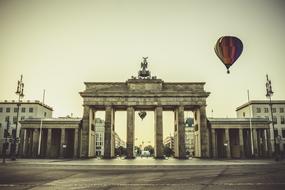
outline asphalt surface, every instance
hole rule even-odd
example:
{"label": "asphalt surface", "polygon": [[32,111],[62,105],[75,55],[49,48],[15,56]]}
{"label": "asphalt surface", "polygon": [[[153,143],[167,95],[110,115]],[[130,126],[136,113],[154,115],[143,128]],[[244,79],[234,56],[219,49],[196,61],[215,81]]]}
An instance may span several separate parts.
{"label": "asphalt surface", "polygon": [[[5,164],[0,164],[0,189],[6,190],[31,189],[72,189],[135,189],[157,189],[173,189],[177,190],[182,189],[195,189],[199,190],[212,189],[236,189],[240,190],[247,189],[255,189],[262,190],[264,189],[285,190],[285,166],[284,162],[269,162],[265,161],[251,162],[253,164],[242,164],[249,161],[239,161],[238,164],[220,164],[178,165],[165,165],[161,164],[153,165],[104,165],[80,164],[79,163],[90,163],[85,161],[80,161],[76,164],[62,164],[71,162],[51,160],[39,161],[26,161],[12,162]],[[206,160],[205,164],[212,161]]]}

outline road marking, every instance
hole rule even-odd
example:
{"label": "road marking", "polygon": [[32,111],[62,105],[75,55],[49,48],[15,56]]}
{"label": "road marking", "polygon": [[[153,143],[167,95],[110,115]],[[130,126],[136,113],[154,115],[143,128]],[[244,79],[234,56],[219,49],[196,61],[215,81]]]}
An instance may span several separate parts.
{"label": "road marking", "polygon": [[0,184],[0,187],[16,187],[27,186],[42,187],[46,186],[49,187],[53,186],[68,187],[88,187],[95,186],[99,187],[114,186],[123,186],[127,187],[127,186],[131,187],[138,186],[190,186],[201,185],[205,185],[212,186],[210,185],[221,186],[257,186],[280,185],[285,185],[285,182],[277,182],[275,183],[214,183],[210,184],[202,183],[193,183],[195,184],[189,183],[184,184],[186,183],[180,184],[181,183],[162,184],[156,184],[140,183],[132,184],[118,183],[114,184],[110,183],[94,184],[53,184],[55,185],[49,184]]}

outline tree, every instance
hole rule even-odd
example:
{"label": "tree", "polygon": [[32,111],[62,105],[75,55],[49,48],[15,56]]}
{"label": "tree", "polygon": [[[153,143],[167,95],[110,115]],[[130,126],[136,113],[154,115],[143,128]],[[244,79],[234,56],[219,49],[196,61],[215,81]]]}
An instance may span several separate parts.
{"label": "tree", "polygon": [[144,151],[149,151],[151,156],[152,155],[154,154],[154,149],[151,145],[147,145],[149,146],[144,147]]}
{"label": "tree", "polygon": [[166,157],[169,157],[173,155],[173,151],[172,150],[169,146],[165,146],[164,149],[164,153]]}

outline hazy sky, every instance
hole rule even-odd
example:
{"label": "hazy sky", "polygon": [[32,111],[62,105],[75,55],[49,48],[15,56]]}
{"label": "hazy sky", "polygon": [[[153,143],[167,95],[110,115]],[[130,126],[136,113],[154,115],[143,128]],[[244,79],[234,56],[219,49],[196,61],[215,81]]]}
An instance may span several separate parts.
{"label": "hazy sky", "polygon": [[[109,1],[83,0],[79,1],[65,0],[34,1],[22,0],[0,0],[0,100],[7,100],[17,99],[15,93],[18,78],[23,74],[25,86],[25,100],[42,99],[43,89],[46,89],[46,103],[54,108],[54,116],[64,116],[72,114],[76,116],[82,117],[82,99],[78,93],[84,90],[84,82],[123,82],[138,72],[142,56],[149,56],[149,68],[153,74],[167,82],[206,82],[205,89],[211,93],[207,101],[207,114],[216,117],[236,117],[235,108],[247,101],[247,89],[249,89],[251,99],[265,99],[266,72],[272,81],[274,94],[273,99],[285,99],[284,71],[285,49],[285,1],[279,0],[254,0],[178,1],[133,0],[127,1],[119,0]],[[224,35],[232,35],[237,36],[244,42],[244,50],[241,56],[231,68],[231,74],[227,74],[224,66],[216,56],[214,50],[214,46],[218,38]],[[139,138],[153,140],[153,113],[150,112],[145,120],[136,122],[136,132],[145,136]],[[123,137],[125,132],[125,113],[118,113],[118,131]],[[164,121],[166,134],[173,130],[172,113],[166,113]],[[147,131],[142,127],[148,125]]]}

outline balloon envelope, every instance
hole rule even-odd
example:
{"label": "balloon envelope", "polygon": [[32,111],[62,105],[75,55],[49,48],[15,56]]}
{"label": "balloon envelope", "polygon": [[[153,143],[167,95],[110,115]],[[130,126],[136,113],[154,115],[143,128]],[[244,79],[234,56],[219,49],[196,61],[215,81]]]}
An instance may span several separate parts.
{"label": "balloon envelope", "polygon": [[224,36],[219,38],[215,46],[215,52],[216,54],[224,64],[226,67],[229,74],[229,69],[233,64],[239,57],[241,54],[243,50],[243,45],[242,41],[238,38],[233,36]]}
{"label": "balloon envelope", "polygon": [[147,115],[145,111],[140,111],[138,114],[142,120],[144,119],[146,115]]}

